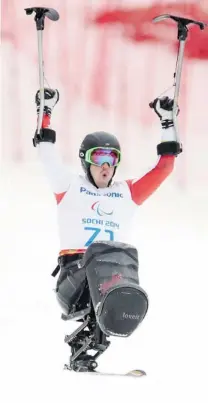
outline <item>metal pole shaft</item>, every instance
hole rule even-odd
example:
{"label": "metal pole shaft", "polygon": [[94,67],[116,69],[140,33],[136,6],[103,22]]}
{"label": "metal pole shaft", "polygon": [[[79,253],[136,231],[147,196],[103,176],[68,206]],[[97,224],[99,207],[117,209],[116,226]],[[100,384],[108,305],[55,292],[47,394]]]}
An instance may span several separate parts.
{"label": "metal pole shaft", "polygon": [[173,119],[174,125],[176,132],[176,136],[178,143],[179,141],[178,131],[177,114],[177,109],[178,101],[180,86],[182,70],[182,66],[183,62],[185,45],[185,40],[181,40],[180,42],[178,54],[178,58],[176,70],[175,75],[175,89],[174,94],[173,113]]}
{"label": "metal pole shaft", "polygon": [[38,50],[39,68],[39,72],[40,98],[40,106],[38,119],[37,130],[37,134],[41,134],[40,133],[42,126],[43,117],[44,107],[44,71],[43,52],[43,34],[42,36],[43,31],[42,30],[38,30],[37,32],[38,38]]}

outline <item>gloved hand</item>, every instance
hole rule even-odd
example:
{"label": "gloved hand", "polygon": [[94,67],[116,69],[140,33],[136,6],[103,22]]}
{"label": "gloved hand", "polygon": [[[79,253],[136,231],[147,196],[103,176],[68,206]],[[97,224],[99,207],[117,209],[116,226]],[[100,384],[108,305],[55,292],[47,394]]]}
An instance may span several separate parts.
{"label": "gloved hand", "polygon": [[[172,126],[173,126],[173,99],[170,98],[166,96],[161,98],[156,98],[153,102],[151,106],[159,117],[161,121],[162,127],[164,129],[168,128]],[[177,106],[176,115],[176,117],[179,113],[179,109]]]}
{"label": "gloved hand", "polygon": [[[44,91],[44,114],[50,116],[54,107],[58,101],[59,99],[59,94],[58,90],[48,89],[50,88],[45,88]],[[35,97],[35,100],[37,108],[37,114],[39,114],[40,106],[40,91],[38,90]]]}

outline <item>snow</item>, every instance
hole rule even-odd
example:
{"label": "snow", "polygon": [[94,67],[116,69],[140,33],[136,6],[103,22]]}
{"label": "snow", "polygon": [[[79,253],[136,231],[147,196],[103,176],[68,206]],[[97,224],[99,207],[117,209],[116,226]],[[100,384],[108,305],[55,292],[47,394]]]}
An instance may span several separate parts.
{"label": "snow", "polygon": [[135,225],[133,240],[139,246],[141,286],[148,292],[150,300],[149,311],[145,320],[132,336],[126,339],[113,338],[111,346],[100,358],[99,370],[124,372],[136,368],[144,369],[149,376],[140,379],[95,377],[91,375],[75,374],[63,370],[64,364],[68,362],[69,348],[64,343],[64,336],[77,327],[76,323],[63,322],[60,318],[61,313],[53,291],[56,282],[50,275],[56,265],[58,246],[56,226],[55,202],[39,166],[35,164],[21,165],[3,166],[0,187],[1,237],[0,250],[1,254],[0,283],[0,357],[1,401],[5,403],[18,402],[40,403],[68,401],[85,402],[109,402],[113,401],[126,402],[133,399],[139,402],[206,402],[208,398],[206,383],[208,355],[207,345],[208,335],[206,319],[208,303],[207,282],[207,271],[208,267],[207,248],[208,243],[207,202],[206,193],[183,193],[169,184],[165,185],[140,210]]}

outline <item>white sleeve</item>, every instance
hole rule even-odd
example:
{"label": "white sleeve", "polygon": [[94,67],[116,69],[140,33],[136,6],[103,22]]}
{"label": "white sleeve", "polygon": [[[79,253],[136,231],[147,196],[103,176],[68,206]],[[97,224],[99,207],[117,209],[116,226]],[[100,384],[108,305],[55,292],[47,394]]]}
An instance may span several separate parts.
{"label": "white sleeve", "polygon": [[56,147],[53,143],[47,142],[40,142],[37,146],[39,158],[44,167],[45,172],[51,186],[52,190],[55,194],[59,194],[67,191],[69,187],[74,176],[69,170],[67,166],[65,166],[61,160]]}
{"label": "white sleeve", "polygon": [[170,127],[166,129],[161,129],[162,131],[162,135],[161,142],[177,141],[177,137],[175,127],[173,126],[174,127]]}

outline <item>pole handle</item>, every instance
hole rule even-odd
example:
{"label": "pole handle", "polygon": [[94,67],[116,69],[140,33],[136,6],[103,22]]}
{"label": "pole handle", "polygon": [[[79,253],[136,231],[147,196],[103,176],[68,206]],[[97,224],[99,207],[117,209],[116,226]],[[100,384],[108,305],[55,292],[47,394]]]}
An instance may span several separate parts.
{"label": "pole handle", "polygon": [[44,29],[44,25],[45,17],[46,17],[53,21],[57,21],[59,18],[59,14],[55,9],[51,8],[35,7],[31,7],[33,8],[25,8],[26,13],[27,15],[31,15],[34,11],[35,15],[34,19],[36,23],[36,29],[38,30],[42,30]]}

